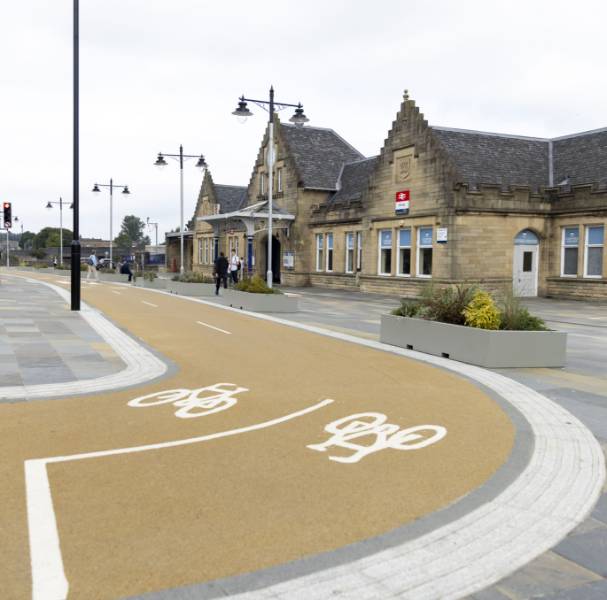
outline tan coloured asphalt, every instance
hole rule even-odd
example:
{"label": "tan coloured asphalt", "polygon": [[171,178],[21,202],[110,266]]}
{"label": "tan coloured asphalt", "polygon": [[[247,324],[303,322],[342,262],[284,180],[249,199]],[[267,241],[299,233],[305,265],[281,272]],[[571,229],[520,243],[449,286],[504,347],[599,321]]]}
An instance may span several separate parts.
{"label": "tan coloured asphalt", "polygon": [[[4,560],[0,561],[0,588],[5,599],[29,598],[31,586],[23,472],[23,460],[178,440],[260,423],[295,412],[330,397],[334,403],[317,411],[270,428],[205,443],[49,465],[48,469],[70,598],[117,598],[250,572],[339,547],[384,533],[448,505],[484,483],[508,459],[515,433],[509,418],[489,396],[467,381],[446,372],[412,360],[176,297],[106,283],[84,287],[83,300],[178,365],[178,373],[139,388],[88,396],[0,405],[1,451],[0,526]],[[305,447],[329,439],[323,426],[336,419],[369,410],[382,413],[402,428],[425,424],[442,425],[449,431],[442,441],[418,451],[381,450],[352,465],[329,461],[328,454],[347,456],[352,451],[343,449],[322,453]],[[227,381],[249,389],[231,409],[201,418],[177,419],[172,404],[137,409],[126,404],[132,398],[160,390],[199,387]]]}

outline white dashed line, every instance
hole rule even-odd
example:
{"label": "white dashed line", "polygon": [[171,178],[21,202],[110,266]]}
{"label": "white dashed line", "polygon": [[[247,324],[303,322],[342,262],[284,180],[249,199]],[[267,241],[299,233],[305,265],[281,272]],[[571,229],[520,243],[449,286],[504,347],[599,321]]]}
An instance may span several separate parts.
{"label": "white dashed line", "polygon": [[214,330],[221,332],[225,334],[231,335],[231,332],[227,331],[222,329],[208,324],[200,321],[196,321],[196,323]]}
{"label": "white dashed line", "polygon": [[113,290],[112,289],[112,293],[116,294],[117,295],[121,295],[121,292],[120,292]]}
{"label": "white dashed line", "polygon": [[159,306],[152,303],[145,301],[140,301],[143,303],[152,307],[158,308],[157,307]]}

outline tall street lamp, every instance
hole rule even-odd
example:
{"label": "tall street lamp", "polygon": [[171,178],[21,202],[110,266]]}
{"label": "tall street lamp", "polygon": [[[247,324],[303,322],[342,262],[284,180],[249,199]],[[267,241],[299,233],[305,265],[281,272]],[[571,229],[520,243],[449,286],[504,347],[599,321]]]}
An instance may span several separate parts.
{"label": "tall street lamp", "polygon": [[269,112],[269,146],[267,154],[268,182],[268,240],[267,255],[268,259],[267,282],[268,287],[272,288],[273,283],[272,264],[272,240],[273,230],[272,226],[273,202],[272,198],[273,190],[273,168],[275,159],[274,154],[274,116],[275,110],[281,110],[288,107],[295,108],[295,112],[289,121],[296,125],[301,126],[309,120],[304,113],[302,103],[291,104],[280,102],[274,100],[274,90],[271,86],[269,93],[269,101],[245,98],[244,95],[240,97],[237,109],[231,113],[245,119],[253,114],[247,107],[247,102],[252,102]]}
{"label": "tall street lamp", "polygon": [[[60,265],[63,266],[63,241],[62,212],[64,203],[60,197],[59,201],[49,201],[46,206],[47,209],[52,209],[54,204],[59,205],[60,213]],[[73,204],[70,204],[70,209],[73,209]]]}
{"label": "tall street lamp", "polygon": [[109,255],[111,269],[113,266],[113,187],[123,187],[122,194],[128,195],[130,192],[127,185],[119,184],[114,184],[111,177],[109,184],[101,184],[95,183],[92,192],[97,193],[101,192],[100,187],[105,187],[109,188],[110,196],[110,220],[109,225],[110,245],[109,244],[110,257]]}
{"label": "tall street lamp", "polygon": [[[73,196],[73,237],[71,245],[71,270],[70,277],[71,311],[80,311],[81,285],[81,273],[80,268],[81,250],[79,230],[79,0],[73,0]],[[55,590],[59,596],[64,590]]]}
{"label": "tall street lamp", "polygon": [[184,200],[183,167],[184,159],[199,158],[195,166],[203,171],[207,166],[205,159],[203,155],[185,155],[183,152],[183,145],[179,146],[179,154],[167,154],[159,152],[154,165],[163,168],[169,164],[165,161],[165,157],[168,157],[179,160],[180,174],[180,273],[184,274]]}

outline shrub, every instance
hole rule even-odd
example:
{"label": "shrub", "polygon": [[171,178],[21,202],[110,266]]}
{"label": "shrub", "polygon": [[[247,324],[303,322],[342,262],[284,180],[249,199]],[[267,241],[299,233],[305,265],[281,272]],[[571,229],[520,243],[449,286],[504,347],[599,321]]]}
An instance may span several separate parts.
{"label": "shrub", "polygon": [[88,270],[88,265],[86,264],[81,263],[80,267],[80,271],[83,272],[84,272]]}
{"label": "shrub", "polygon": [[462,284],[438,289],[431,285],[426,287],[422,290],[421,301],[422,306],[418,314],[428,319],[447,323],[465,325],[464,310],[471,301],[477,290],[476,286]]}
{"label": "shrub", "polygon": [[30,252],[31,256],[37,259],[43,259],[47,256],[46,255],[45,251],[41,249],[35,249]]}
{"label": "shrub", "polygon": [[264,280],[258,275],[255,275],[249,279],[245,279],[236,284],[235,289],[241,291],[252,293],[257,293],[270,294],[282,293],[274,288],[269,288]]}
{"label": "shrub", "polygon": [[147,271],[149,272],[145,272],[143,275],[144,280],[152,282],[157,278],[157,274],[156,273],[152,271]]}
{"label": "shrub", "polygon": [[465,324],[469,326],[483,329],[496,330],[499,328],[501,319],[500,312],[489,293],[480,290],[475,293],[473,298],[463,311],[465,319]]}
{"label": "shrub", "polygon": [[200,272],[187,272],[181,275],[177,275],[173,276],[172,281],[175,281],[187,283],[214,283],[215,280],[211,277],[207,276]]}
{"label": "shrub", "polygon": [[393,310],[391,314],[398,316],[407,317],[414,317],[419,315],[421,304],[418,300],[401,299],[401,306]]}
{"label": "shrub", "polygon": [[503,296],[500,324],[500,329],[505,330],[544,331],[548,330],[543,320],[540,318],[530,314],[527,308],[521,306],[519,298],[516,297],[510,288]]}

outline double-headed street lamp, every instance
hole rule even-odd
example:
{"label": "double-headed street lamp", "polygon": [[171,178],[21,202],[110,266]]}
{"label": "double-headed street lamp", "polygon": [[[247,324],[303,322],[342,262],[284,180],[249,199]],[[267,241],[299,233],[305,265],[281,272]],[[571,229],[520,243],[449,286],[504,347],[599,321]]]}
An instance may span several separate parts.
{"label": "double-headed street lamp", "polygon": [[101,184],[95,183],[92,192],[97,193],[101,192],[100,187],[105,187],[109,188],[110,196],[110,220],[109,225],[110,243],[109,247],[110,255],[109,257],[110,261],[110,267],[113,267],[113,187],[123,187],[122,194],[128,195],[130,192],[127,185],[119,184],[114,184],[111,177],[109,184]]}
{"label": "double-headed street lamp", "polygon": [[245,119],[253,114],[247,107],[247,102],[252,102],[269,112],[269,146],[267,154],[268,182],[268,239],[267,256],[268,260],[267,281],[267,285],[271,288],[273,284],[272,263],[272,220],[273,204],[272,200],[273,186],[274,146],[274,141],[273,122],[275,110],[281,110],[288,107],[295,108],[295,112],[289,121],[296,125],[301,126],[309,120],[304,113],[302,103],[292,104],[280,102],[274,100],[274,90],[271,86],[269,93],[269,101],[245,98],[244,95],[240,97],[237,108],[232,114]]}
{"label": "double-headed street lamp", "polygon": [[[62,212],[64,203],[60,197],[59,201],[48,201],[46,208],[51,210],[54,204],[59,205],[60,213],[60,265],[64,266],[63,265],[63,241]],[[73,204],[70,204],[69,208],[73,210]]]}
{"label": "double-headed street lamp", "polygon": [[159,223],[157,222],[152,222],[148,216],[146,219],[146,224],[148,228],[151,226],[155,226],[155,245],[158,246],[158,227]]}
{"label": "double-headed street lamp", "polygon": [[154,165],[163,168],[169,164],[165,161],[165,157],[169,157],[174,159],[179,160],[180,174],[180,273],[184,274],[184,196],[183,173],[183,167],[184,159],[193,159],[198,158],[198,162],[195,166],[203,171],[206,169],[207,165],[203,155],[185,155],[183,152],[183,145],[179,146],[179,154],[167,154],[159,152]]}

